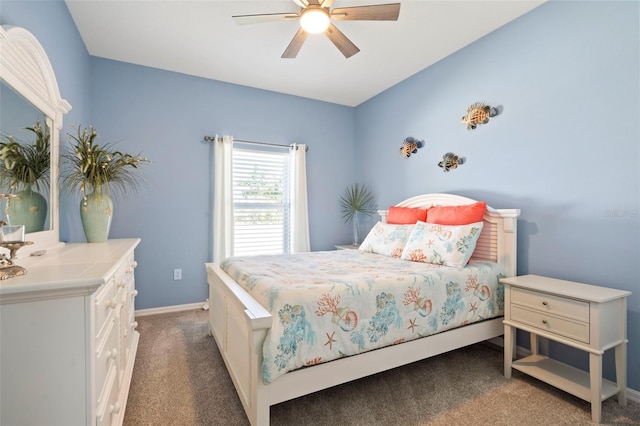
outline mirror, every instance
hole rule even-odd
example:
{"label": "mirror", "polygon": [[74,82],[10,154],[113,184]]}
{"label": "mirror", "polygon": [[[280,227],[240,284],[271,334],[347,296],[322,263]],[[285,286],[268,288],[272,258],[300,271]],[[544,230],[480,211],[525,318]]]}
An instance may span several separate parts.
{"label": "mirror", "polygon": [[[34,243],[20,252],[21,257],[34,251],[51,249],[62,244],[59,240],[59,205],[58,182],[59,158],[59,134],[62,127],[62,118],[71,108],[68,102],[61,98],[54,72],[46,53],[36,38],[28,31],[22,28],[3,25],[0,29],[0,106],[0,141],[5,142],[8,135],[12,135],[20,147],[35,143],[37,139],[41,139],[43,151],[46,140],[49,153],[49,164],[48,185],[31,185],[42,197],[46,206],[46,212],[41,225],[31,226],[25,235],[25,239]],[[27,219],[20,219],[18,213],[6,207],[7,197],[0,202],[0,220],[4,220],[12,224],[27,224]],[[41,203],[36,208],[32,202],[27,209],[40,210]],[[0,194],[9,189],[0,185]],[[19,197],[13,197],[8,200],[10,204]],[[35,131],[38,122],[41,132]],[[16,188],[13,192],[18,192],[24,188]],[[6,213],[11,213],[10,217],[6,217]],[[26,126],[33,130],[25,130]]]}
{"label": "mirror", "polygon": [[51,168],[50,132],[45,115],[5,83],[0,81],[0,149],[0,193],[10,194],[14,197],[4,199],[4,205],[0,205],[0,217],[10,225],[24,225],[27,233],[51,230],[51,223],[48,208],[51,198],[50,190]]}

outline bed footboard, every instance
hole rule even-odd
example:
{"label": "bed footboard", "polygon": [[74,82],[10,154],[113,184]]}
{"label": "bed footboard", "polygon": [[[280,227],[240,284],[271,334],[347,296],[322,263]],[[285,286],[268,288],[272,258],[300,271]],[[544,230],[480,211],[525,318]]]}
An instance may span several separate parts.
{"label": "bed footboard", "polygon": [[272,316],[243,289],[215,264],[207,263],[206,267],[209,286],[209,328],[217,344],[240,399],[251,424],[255,426],[269,424],[269,415],[270,397],[268,387],[261,381],[262,345],[272,321]]}

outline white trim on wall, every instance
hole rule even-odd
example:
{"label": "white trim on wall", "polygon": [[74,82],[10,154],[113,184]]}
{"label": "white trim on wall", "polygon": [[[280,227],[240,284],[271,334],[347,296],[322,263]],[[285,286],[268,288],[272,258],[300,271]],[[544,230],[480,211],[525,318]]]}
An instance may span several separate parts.
{"label": "white trim on wall", "polygon": [[198,302],[196,303],[179,305],[175,305],[163,307],[137,310],[135,312],[135,316],[143,316],[174,312],[178,312],[182,311],[198,309],[203,309],[207,310],[208,306],[206,302]]}

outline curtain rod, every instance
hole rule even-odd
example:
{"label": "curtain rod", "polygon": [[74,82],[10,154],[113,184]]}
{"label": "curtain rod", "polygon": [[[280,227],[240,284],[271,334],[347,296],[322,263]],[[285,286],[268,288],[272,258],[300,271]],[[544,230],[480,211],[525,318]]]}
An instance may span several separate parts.
{"label": "curtain rod", "polygon": [[[262,142],[243,140],[234,138],[234,142],[257,145],[261,145],[277,147],[283,148],[281,147],[293,148],[295,145],[285,145]],[[222,138],[217,136],[212,136],[204,135],[204,141],[214,142],[217,141],[222,141]],[[309,147],[307,145],[305,151],[308,151]]]}

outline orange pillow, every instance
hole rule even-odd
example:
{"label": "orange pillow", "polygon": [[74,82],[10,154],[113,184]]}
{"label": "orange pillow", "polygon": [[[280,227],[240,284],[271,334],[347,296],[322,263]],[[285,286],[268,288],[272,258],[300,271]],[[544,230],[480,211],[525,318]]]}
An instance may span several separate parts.
{"label": "orange pillow", "polygon": [[454,206],[435,206],[429,208],[426,222],[444,225],[466,225],[482,221],[486,208],[486,203],[481,201],[470,205]]}
{"label": "orange pillow", "polygon": [[386,223],[391,224],[414,224],[420,221],[425,222],[427,217],[427,209],[401,207],[391,206],[388,210],[387,218]]}

